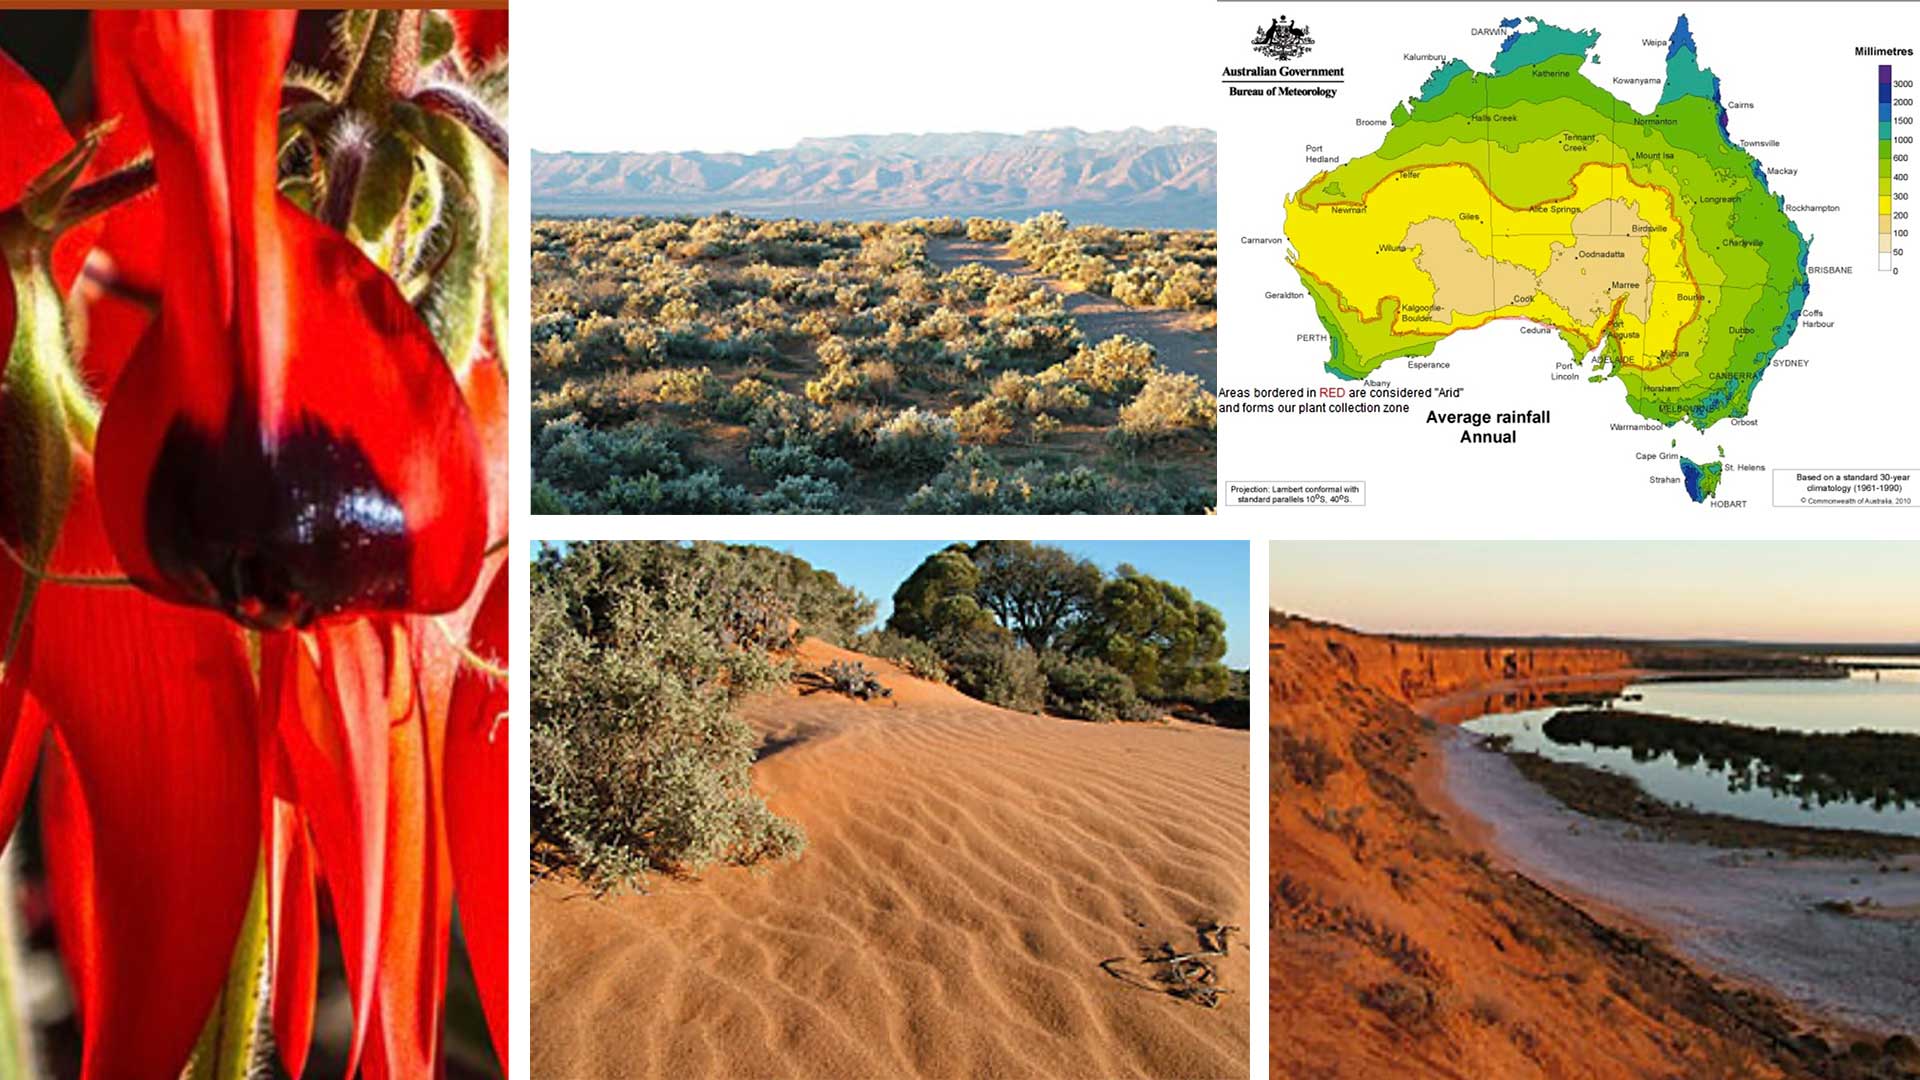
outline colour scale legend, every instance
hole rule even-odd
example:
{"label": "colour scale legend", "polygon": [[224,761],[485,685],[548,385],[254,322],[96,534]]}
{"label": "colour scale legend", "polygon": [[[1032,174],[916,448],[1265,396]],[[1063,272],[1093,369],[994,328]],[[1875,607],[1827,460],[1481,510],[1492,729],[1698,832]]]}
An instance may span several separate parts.
{"label": "colour scale legend", "polygon": [[1878,136],[1878,268],[1883,271],[1892,270],[1894,253],[1893,169],[1894,145],[1892,132],[1893,86],[1892,65],[1878,65]]}

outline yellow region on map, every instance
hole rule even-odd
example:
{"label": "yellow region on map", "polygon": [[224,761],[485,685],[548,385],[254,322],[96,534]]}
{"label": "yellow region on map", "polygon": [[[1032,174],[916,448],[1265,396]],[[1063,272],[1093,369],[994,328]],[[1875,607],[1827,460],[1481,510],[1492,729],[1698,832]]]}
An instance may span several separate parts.
{"label": "yellow region on map", "polygon": [[1387,317],[1393,334],[1436,338],[1501,319],[1517,318],[1560,328],[1595,350],[1611,330],[1624,365],[1649,368],[1672,362],[1683,330],[1698,314],[1702,287],[1687,264],[1683,230],[1670,192],[1635,181],[1625,166],[1589,162],[1570,178],[1567,195],[1527,206],[1508,206],[1495,198],[1476,167],[1463,163],[1414,166],[1390,173],[1357,199],[1294,205],[1289,215],[1288,232],[1301,249],[1319,253],[1315,266],[1302,268],[1320,280],[1342,282],[1341,303],[1368,321]]}

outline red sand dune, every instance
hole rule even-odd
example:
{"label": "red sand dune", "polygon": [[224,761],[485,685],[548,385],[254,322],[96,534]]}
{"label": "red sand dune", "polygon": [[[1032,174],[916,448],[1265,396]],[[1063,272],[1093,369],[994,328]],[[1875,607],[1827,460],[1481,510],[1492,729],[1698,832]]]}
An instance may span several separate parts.
{"label": "red sand dune", "polygon": [[1124,982],[1100,968],[1109,957],[1132,960],[1163,944],[1192,949],[1198,923],[1249,924],[1248,733],[1185,724],[1103,725],[1010,713],[911,677],[885,662],[808,641],[799,657],[806,668],[843,658],[863,661],[895,694],[870,704],[827,693],[778,692],[750,701],[745,713],[768,747],[753,775],[775,811],[804,825],[810,842],[802,859],[757,870],[715,869],[694,881],[651,880],[651,893],[599,901],[572,882],[538,882],[532,900],[532,1069],[537,1077],[645,1076],[694,1077],[1237,1077],[1249,1074],[1249,962],[1242,933],[1220,966],[1221,1006],[1212,1010],[1168,996],[1148,982],[1154,969],[1123,962]]}

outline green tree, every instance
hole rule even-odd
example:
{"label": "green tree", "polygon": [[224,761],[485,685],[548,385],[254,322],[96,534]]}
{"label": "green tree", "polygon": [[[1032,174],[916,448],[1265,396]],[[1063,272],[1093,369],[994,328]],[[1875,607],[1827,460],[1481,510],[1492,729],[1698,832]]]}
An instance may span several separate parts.
{"label": "green tree", "polygon": [[1225,620],[1218,610],[1194,599],[1187,589],[1145,574],[1125,564],[1100,589],[1091,613],[1077,637],[1074,651],[1103,659],[1129,676],[1140,696],[1156,701],[1183,700],[1210,702],[1228,692],[1232,673],[1219,661],[1226,651]]}
{"label": "green tree", "polygon": [[979,571],[977,597],[999,622],[1038,653],[1055,649],[1084,621],[1102,585],[1102,572],[1091,561],[1073,556],[1059,548],[1022,541],[987,541],[974,546],[969,557]]}
{"label": "green tree", "polygon": [[927,557],[896,590],[887,629],[937,645],[940,639],[966,636],[995,627],[993,615],[979,604],[976,596],[982,573],[969,557],[970,546],[956,544]]}

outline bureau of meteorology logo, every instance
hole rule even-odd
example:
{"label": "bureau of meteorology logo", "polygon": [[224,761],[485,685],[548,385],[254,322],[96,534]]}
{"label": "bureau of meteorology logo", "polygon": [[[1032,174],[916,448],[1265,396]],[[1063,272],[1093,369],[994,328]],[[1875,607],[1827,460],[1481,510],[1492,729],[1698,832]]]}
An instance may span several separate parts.
{"label": "bureau of meteorology logo", "polygon": [[1300,57],[1309,52],[1314,43],[1306,27],[1290,21],[1283,16],[1274,19],[1268,27],[1257,30],[1252,42],[1256,52],[1277,60],[1288,60]]}

